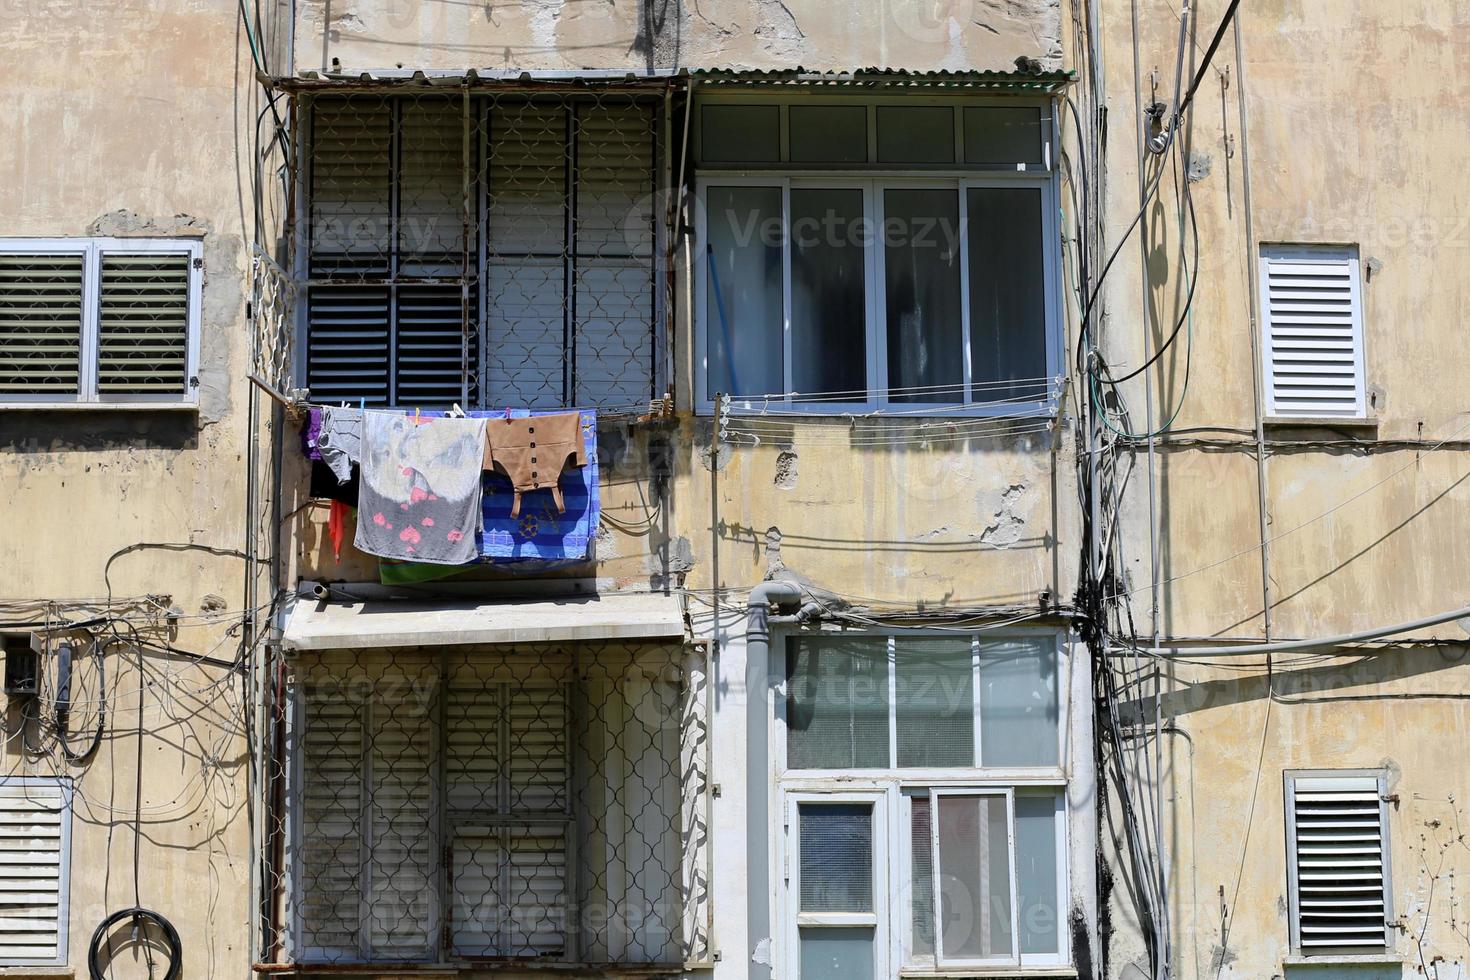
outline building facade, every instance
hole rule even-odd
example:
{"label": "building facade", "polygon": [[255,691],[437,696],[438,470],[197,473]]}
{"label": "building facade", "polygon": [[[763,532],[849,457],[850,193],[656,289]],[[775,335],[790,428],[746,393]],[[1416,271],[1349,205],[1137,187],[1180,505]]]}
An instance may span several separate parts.
{"label": "building facade", "polygon": [[174,5],[13,5],[5,47],[13,133],[0,154],[0,459],[11,525],[0,584],[8,705],[0,899],[0,974],[48,976],[169,969],[204,975],[568,974],[707,978],[1465,976],[1458,732],[1466,635],[1453,543],[1464,492],[1453,329],[1462,234],[1453,168],[1464,141],[1443,110],[1462,101],[1455,65],[1470,27],[1451,3],[1379,11],[1351,4],[964,2],[428,3],[417,0],[192,0]]}

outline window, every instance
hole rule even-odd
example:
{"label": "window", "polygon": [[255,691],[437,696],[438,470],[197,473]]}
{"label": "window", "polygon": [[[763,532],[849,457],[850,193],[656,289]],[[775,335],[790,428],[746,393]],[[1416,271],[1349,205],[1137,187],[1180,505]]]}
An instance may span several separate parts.
{"label": "window", "polygon": [[310,113],[307,231],[297,272],[306,282],[304,377],[315,400],[373,406],[584,407],[645,410],[656,386],[655,317],[661,303],[655,267],[656,101],[609,94],[604,96],[359,96],[315,98]]}
{"label": "window", "polygon": [[459,652],[336,653],[303,655],[296,667],[297,726],[292,745],[296,766],[292,902],[296,959],[306,963],[432,962],[529,958],[548,963],[679,964],[682,960],[680,789],[681,689],[677,650],[582,645]]}
{"label": "window", "polygon": [[69,874],[72,786],[66,778],[0,776],[0,814],[10,846],[0,864],[0,917],[7,925],[0,933],[0,966],[57,965],[66,963],[69,908]]}
{"label": "window", "polygon": [[39,406],[142,404],[156,407],[192,405],[197,401],[197,368],[203,245],[197,240],[65,238],[61,239],[0,239],[0,404]]}
{"label": "window", "polygon": [[1263,364],[1269,415],[1283,416],[1363,418],[1366,414],[1363,344],[1362,304],[1357,247],[1263,246],[1260,267],[1264,338]]}
{"label": "window", "polygon": [[895,954],[903,971],[1059,965],[1069,956],[1061,924],[1066,898],[1065,778],[1062,771],[1058,640],[1055,635],[906,635],[804,635],[788,641],[784,693],[776,714],[786,873],[778,903],[784,910],[787,963],[798,979],[891,977]]}
{"label": "window", "polygon": [[1285,773],[1291,937],[1292,947],[1305,955],[1380,951],[1392,947],[1392,894],[1387,827],[1386,775],[1380,771],[1299,771]]}
{"label": "window", "polygon": [[825,102],[733,101],[729,95],[701,104],[696,135],[699,201],[695,273],[699,398],[707,410],[716,395],[731,395],[737,408],[830,412],[900,408],[907,412],[964,410],[987,414],[1028,414],[1053,408],[1061,353],[1056,297],[1057,233],[1049,106],[1014,101],[853,97]]}

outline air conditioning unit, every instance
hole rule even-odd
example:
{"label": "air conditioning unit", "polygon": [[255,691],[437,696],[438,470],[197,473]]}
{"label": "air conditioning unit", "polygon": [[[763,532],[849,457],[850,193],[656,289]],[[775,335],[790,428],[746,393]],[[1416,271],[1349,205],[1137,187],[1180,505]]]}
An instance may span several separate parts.
{"label": "air conditioning unit", "polygon": [[40,635],[30,632],[0,632],[0,650],[3,650],[5,661],[4,685],[6,694],[13,697],[33,697],[39,693],[39,663],[42,641]]}

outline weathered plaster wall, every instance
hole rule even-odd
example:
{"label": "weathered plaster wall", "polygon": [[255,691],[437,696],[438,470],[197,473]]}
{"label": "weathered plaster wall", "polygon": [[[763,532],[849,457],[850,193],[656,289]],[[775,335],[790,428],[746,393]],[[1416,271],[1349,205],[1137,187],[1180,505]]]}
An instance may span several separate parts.
{"label": "weathered plaster wall", "polygon": [[[1440,69],[1470,55],[1470,21],[1456,4],[1274,3],[1240,5],[1246,77],[1236,71],[1234,38],[1228,33],[1195,102],[1187,161],[1203,245],[1188,368],[1184,341],[1174,346],[1153,378],[1153,424],[1159,424],[1189,391],[1154,467],[1163,635],[1261,637],[1264,626],[1254,416],[1250,260],[1262,242],[1356,243],[1363,262],[1367,380],[1376,424],[1369,426],[1266,426],[1265,488],[1273,637],[1322,636],[1406,620],[1464,605],[1461,535],[1470,498],[1463,412],[1454,391],[1466,368],[1459,313],[1466,301],[1464,135],[1450,113],[1467,97],[1464,78]],[[1464,647],[1365,649],[1349,659],[1277,656],[1268,675],[1258,655],[1215,668],[1171,665],[1163,699],[1162,790],[1176,949],[1174,975],[1181,978],[1399,977],[1421,975],[1417,934],[1429,976],[1464,977],[1469,950],[1453,879],[1466,871],[1457,823],[1467,793],[1460,756]],[[1391,773],[1394,913],[1404,922],[1394,963],[1310,968],[1288,964],[1283,769],[1386,767]],[[1139,0],[1138,62],[1128,5],[1103,5],[1110,131],[1109,246],[1138,209],[1137,129],[1142,103],[1171,97],[1179,24],[1176,4]],[[1184,294],[1176,181],[1166,175],[1142,240],[1126,246],[1108,284],[1107,351],[1120,373],[1135,366],[1174,326]],[[1140,446],[1124,529],[1134,607],[1146,627],[1151,573],[1147,457]],[[1135,978],[1147,973],[1119,851],[1115,849],[1110,976]],[[1202,3],[1187,78],[1227,5]],[[1124,385],[1136,430],[1145,429],[1146,385],[1141,377]],[[1147,255],[1151,318],[1145,323],[1140,251]],[[1425,632],[1461,644],[1464,632],[1450,622]],[[1147,687],[1129,692],[1152,719]],[[1109,837],[1121,849],[1115,797]],[[1247,136],[1252,194],[1244,194]]]}
{"label": "weathered plaster wall", "polygon": [[[0,145],[0,236],[182,236],[202,239],[205,266],[198,411],[75,410],[45,412],[0,407],[0,482],[5,528],[0,537],[0,593],[9,619],[30,619],[45,600],[59,603],[52,615],[66,616],[68,600],[164,595],[186,618],[171,637],[148,632],[151,639],[230,660],[239,646],[224,626],[241,613],[244,530],[246,214],[250,211],[242,166],[253,125],[249,55],[237,41],[238,10],[232,1],[190,0],[165,4],[122,0],[101,5],[70,2],[0,3],[0,107],[7,124]],[[241,977],[249,971],[247,895],[249,860],[240,679],[233,672],[150,651],[139,674],[137,648],[119,643],[107,649],[107,734],[95,757],[82,765],[64,761],[53,739],[32,726],[27,736],[44,750],[31,755],[17,737],[4,743],[6,774],[68,775],[75,786],[68,965],[82,974],[92,931],[106,914],[135,904],[133,814],[141,815],[139,900],[172,920],[184,941],[184,976]],[[97,679],[93,659],[78,660],[78,719],[95,717]],[[137,731],[141,728],[142,799],[135,800]],[[54,659],[42,669],[54,681]]]}
{"label": "weathered plaster wall", "polygon": [[418,0],[305,0],[299,5],[296,51],[298,68],[332,69],[333,62],[348,70],[399,67],[433,69],[724,67],[843,69],[874,66],[1011,70],[1017,57],[1037,59],[1052,67],[1060,60],[1060,4],[1055,0],[745,0],[690,2],[683,0],[489,0],[461,5]]}

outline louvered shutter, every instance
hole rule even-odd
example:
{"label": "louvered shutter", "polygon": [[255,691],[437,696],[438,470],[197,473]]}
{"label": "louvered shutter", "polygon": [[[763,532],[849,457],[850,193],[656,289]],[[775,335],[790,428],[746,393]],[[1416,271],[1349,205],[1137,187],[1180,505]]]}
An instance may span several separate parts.
{"label": "louvered shutter", "polygon": [[154,251],[134,253],[107,251],[100,256],[97,385],[100,395],[187,395],[191,307],[190,298],[191,258],[190,253]]}
{"label": "louvered shutter", "polygon": [[298,897],[303,961],[360,958],[363,848],[362,789],[365,741],[364,710],[358,701],[343,697],[340,685],[330,683],[305,689],[306,717],[299,736],[305,774],[300,795],[300,822],[302,837],[299,852],[302,885]]}
{"label": "louvered shutter", "polygon": [[563,404],[566,364],[566,268],[569,147],[567,108],[534,103],[494,106],[489,113],[487,260],[486,270],[487,302],[485,390],[489,404],[555,409]]}
{"label": "louvered shutter", "polygon": [[1269,247],[1263,250],[1261,262],[1261,290],[1264,333],[1264,364],[1269,414],[1278,416],[1362,417],[1365,413],[1362,307],[1358,258],[1355,250],[1316,248]]}
{"label": "louvered shutter", "polygon": [[0,781],[0,964],[63,963],[66,957],[67,882],[66,878],[69,844],[69,786],[57,779],[25,778]]}
{"label": "louvered shutter", "polygon": [[331,280],[334,284],[313,284],[307,292],[307,384],[316,399],[329,402],[365,400],[368,405],[386,406],[392,402],[390,360],[391,342],[390,287],[368,283],[383,280],[390,274],[392,113],[388,103],[372,97],[316,99],[312,107],[311,199],[308,267],[312,280]]}
{"label": "louvered shutter", "polygon": [[83,306],[85,291],[85,255],[81,253],[30,254],[0,252],[0,396],[38,396],[75,397],[79,390],[81,373]]}
{"label": "louvered shutter", "polygon": [[1392,915],[1386,816],[1381,778],[1374,775],[1290,775],[1287,782],[1289,849],[1293,872],[1290,885],[1293,942],[1304,954],[1383,948],[1391,943],[1386,924]]}
{"label": "louvered shutter", "polygon": [[609,105],[584,108],[577,116],[577,151],[574,370],[576,384],[572,403],[611,407],[637,405],[653,396],[654,235],[653,218],[654,126],[652,110],[644,104]]}

